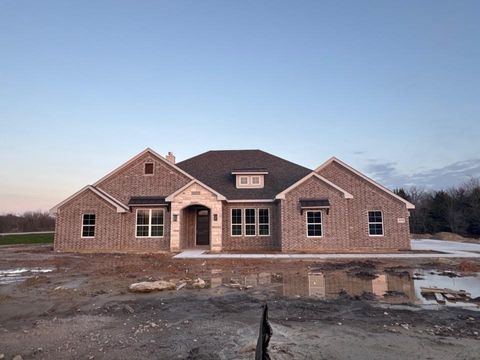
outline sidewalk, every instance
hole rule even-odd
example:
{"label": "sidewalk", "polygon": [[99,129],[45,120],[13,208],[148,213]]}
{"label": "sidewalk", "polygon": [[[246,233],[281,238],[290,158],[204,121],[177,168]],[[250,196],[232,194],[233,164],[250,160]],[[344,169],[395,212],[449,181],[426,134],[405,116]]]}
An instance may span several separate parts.
{"label": "sidewalk", "polygon": [[412,250],[427,250],[440,251],[445,253],[412,253],[388,254],[384,253],[346,254],[253,254],[222,253],[216,254],[210,253],[206,253],[206,250],[187,250],[173,257],[176,259],[275,259],[300,260],[311,259],[315,260],[332,259],[381,259],[385,258],[394,259],[443,258],[480,258],[480,244],[463,243],[455,242],[426,239],[424,240],[411,240]]}

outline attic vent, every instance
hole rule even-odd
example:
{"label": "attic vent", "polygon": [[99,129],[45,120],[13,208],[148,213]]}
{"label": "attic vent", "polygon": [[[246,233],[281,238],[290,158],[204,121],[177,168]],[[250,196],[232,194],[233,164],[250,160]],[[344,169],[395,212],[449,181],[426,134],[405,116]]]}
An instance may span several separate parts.
{"label": "attic vent", "polygon": [[192,190],[191,195],[200,195],[200,191],[193,191]]}
{"label": "attic vent", "polygon": [[147,175],[153,175],[154,171],[154,164],[152,163],[145,163],[144,166],[144,174]]}

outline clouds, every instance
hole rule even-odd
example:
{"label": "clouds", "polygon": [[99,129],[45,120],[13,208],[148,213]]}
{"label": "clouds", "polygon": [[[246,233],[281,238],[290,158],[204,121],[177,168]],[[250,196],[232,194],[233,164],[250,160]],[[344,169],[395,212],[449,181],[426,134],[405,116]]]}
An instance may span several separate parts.
{"label": "clouds", "polygon": [[370,160],[370,164],[366,166],[366,171],[371,177],[390,188],[417,186],[433,189],[442,189],[457,185],[467,180],[471,177],[476,177],[480,176],[480,159],[471,159],[469,160],[455,162],[440,168],[425,170],[411,174],[405,174],[399,171],[395,162],[382,162],[374,160]]}

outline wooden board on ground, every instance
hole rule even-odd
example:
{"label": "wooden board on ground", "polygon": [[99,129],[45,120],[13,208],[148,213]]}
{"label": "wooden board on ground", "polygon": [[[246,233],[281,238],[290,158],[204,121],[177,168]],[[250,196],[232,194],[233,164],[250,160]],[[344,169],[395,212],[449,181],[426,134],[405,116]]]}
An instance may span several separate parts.
{"label": "wooden board on ground", "polygon": [[443,303],[441,304],[445,303],[445,300],[443,296],[442,295],[442,294],[435,292],[434,294],[435,298],[438,303]]}

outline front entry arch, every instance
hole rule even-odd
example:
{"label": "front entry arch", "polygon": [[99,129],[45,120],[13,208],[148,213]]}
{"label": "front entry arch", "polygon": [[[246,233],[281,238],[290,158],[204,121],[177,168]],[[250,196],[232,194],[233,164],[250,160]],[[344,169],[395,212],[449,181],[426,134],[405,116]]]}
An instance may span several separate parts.
{"label": "front entry arch", "polygon": [[209,208],[203,205],[191,205],[184,208],[181,212],[180,220],[181,224],[180,229],[180,241],[182,249],[186,249],[198,247],[209,247],[211,242],[211,212]]}

